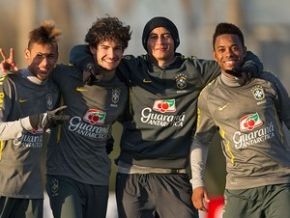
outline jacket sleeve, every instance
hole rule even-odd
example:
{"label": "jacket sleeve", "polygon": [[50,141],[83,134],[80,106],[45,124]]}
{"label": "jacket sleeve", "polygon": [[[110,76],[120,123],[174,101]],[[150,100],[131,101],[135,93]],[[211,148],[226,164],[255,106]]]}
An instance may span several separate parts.
{"label": "jacket sleeve", "polygon": [[280,80],[273,74],[268,72],[263,72],[265,73],[261,74],[262,78],[272,83],[275,90],[276,90],[277,96],[275,100],[276,104],[275,104],[278,115],[280,120],[286,125],[289,130],[290,128],[290,115],[289,111],[290,105],[290,101],[288,93],[286,89]]}
{"label": "jacket sleeve", "polygon": [[252,77],[258,77],[258,79],[263,71],[263,65],[258,57],[253,52],[249,51],[247,51],[246,57],[245,57],[243,65],[238,69],[237,70],[241,72],[243,72],[250,73]]}
{"label": "jacket sleeve", "polygon": [[81,45],[77,45],[72,48],[70,52],[69,58],[69,62],[73,65],[74,65],[82,71],[84,71],[86,68],[88,64],[94,64],[95,62],[93,57],[91,53],[88,45],[83,44]]}
{"label": "jacket sleeve", "polygon": [[193,141],[191,145],[190,156],[190,161],[192,180],[191,178],[192,189],[194,189],[201,186],[205,186],[204,178],[205,174],[206,163],[208,154],[209,146],[211,142],[213,137],[217,131],[217,128],[214,123],[207,108],[207,103],[205,94],[202,92],[198,100],[198,110],[197,127]]}
{"label": "jacket sleeve", "polygon": [[7,77],[1,77],[0,80],[0,140],[8,140],[18,138],[22,136],[23,131],[27,130],[31,130],[33,129],[30,123],[29,118],[29,117],[18,119],[14,121],[7,121],[8,117],[13,109],[13,105],[15,105],[15,100],[13,97],[13,93],[14,91],[12,86],[6,78]]}

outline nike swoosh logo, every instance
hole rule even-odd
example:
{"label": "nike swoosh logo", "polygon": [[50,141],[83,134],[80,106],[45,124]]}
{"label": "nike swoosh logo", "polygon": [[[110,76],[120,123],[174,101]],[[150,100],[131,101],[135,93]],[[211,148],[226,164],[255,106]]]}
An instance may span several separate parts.
{"label": "nike swoosh logo", "polygon": [[24,103],[28,101],[25,99],[19,99],[19,103]]}
{"label": "nike swoosh logo", "polygon": [[152,83],[152,81],[150,80],[143,79],[143,83]]}
{"label": "nike swoosh logo", "polygon": [[88,90],[82,87],[78,87],[77,86],[76,91],[83,92],[88,91]]}
{"label": "nike swoosh logo", "polygon": [[219,106],[218,109],[220,111],[224,110],[228,105],[228,103],[222,106]]}

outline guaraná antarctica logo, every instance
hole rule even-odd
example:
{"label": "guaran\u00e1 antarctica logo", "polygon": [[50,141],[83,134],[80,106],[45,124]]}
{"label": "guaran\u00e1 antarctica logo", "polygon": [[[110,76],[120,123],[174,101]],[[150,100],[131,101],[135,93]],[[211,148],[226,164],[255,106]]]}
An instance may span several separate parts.
{"label": "guaran\u00e1 antarctica logo", "polygon": [[171,113],[176,111],[175,103],[175,99],[168,99],[166,100],[157,100],[155,101],[153,106],[153,110],[156,111],[163,113],[167,113],[167,112]]}
{"label": "guaran\u00e1 antarctica logo", "polygon": [[240,131],[243,132],[249,132],[263,125],[263,121],[260,118],[258,112],[250,114],[243,116],[240,120]]}
{"label": "guaran\u00e1 antarctica logo", "polygon": [[106,116],[107,116],[106,112],[96,109],[89,109],[82,118],[78,116],[75,116],[70,119],[69,123],[68,130],[76,133],[77,134],[87,137],[92,138],[99,140],[105,140],[107,139],[110,128],[108,125],[105,125]]}
{"label": "guaran\u00e1 antarctica logo", "polygon": [[83,118],[84,121],[92,125],[97,125],[95,124],[101,125],[105,123],[106,113],[100,110],[96,109],[89,109],[86,113]]}
{"label": "guaran\u00e1 antarctica logo", "polygon": [[272,122],[268,123],[265,125],[263,121],[261,119],[258,113],[256,112],[257,113],[253,113],[243,116],[240,120],[240,131],[236,131],[233,136],[233,140],[235,149],[244,149],[248,147],[248,146],[252,146],[259,143],[262,143],[274,137],[275,137],[275,135],[274,126]]}
{"label": "guaran\u00e1 antarctica logo", "polygon": [[176,110],[175,99],[168,99],[166,100],[155,100],[152,108],[148,107],[143,108],[141,112],[141,122],[149,125],[158,126],[170,126],[181,127],[184,125],[185,117],[185,113],[176,115],[173,113],[177,111]]}

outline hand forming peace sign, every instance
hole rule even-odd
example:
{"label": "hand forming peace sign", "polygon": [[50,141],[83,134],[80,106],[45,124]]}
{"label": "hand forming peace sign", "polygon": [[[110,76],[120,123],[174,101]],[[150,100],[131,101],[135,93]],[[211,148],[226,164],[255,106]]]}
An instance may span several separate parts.
{"label": "hand forming peace sign", "polygon": [[2,74],[7,74],[7,71],[17,71],[18,69],[15,62],[14,57],[14,49],[12,48],[10,48],[10,53],[8,59],[6,56],[2,48],[0,48],[0,54],[3,60],[0,63],[0,72],[2,72]]}

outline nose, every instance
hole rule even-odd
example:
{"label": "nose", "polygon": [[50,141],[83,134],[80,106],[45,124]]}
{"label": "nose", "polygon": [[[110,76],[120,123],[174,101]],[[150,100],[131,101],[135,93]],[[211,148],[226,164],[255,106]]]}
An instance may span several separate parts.
{"label": "nose", "polygon": [[42,66],[47,66],[49,62],[47,57],[43,57],[40,64]]}
{"label": "nose", "polygon": [[108,51],[107,56],[111,59],[115,59],[118,55],[118,49],[110,48]]}
{"label": "nose", "polygon": [[109,58],[113,58],[114,56],[114,50],[115,49],[112,48],[108,49],[107,54]]}
{"label": "nose", "polygon": [[229,57],[230,57],[234,54],[232,50],[230,49],[226,49],[226,56]]}
{"label": "nose", "polygon": [[163,44],[165,40],[164,37],[160,36],[158,36],[157,40],[157,44]]}

